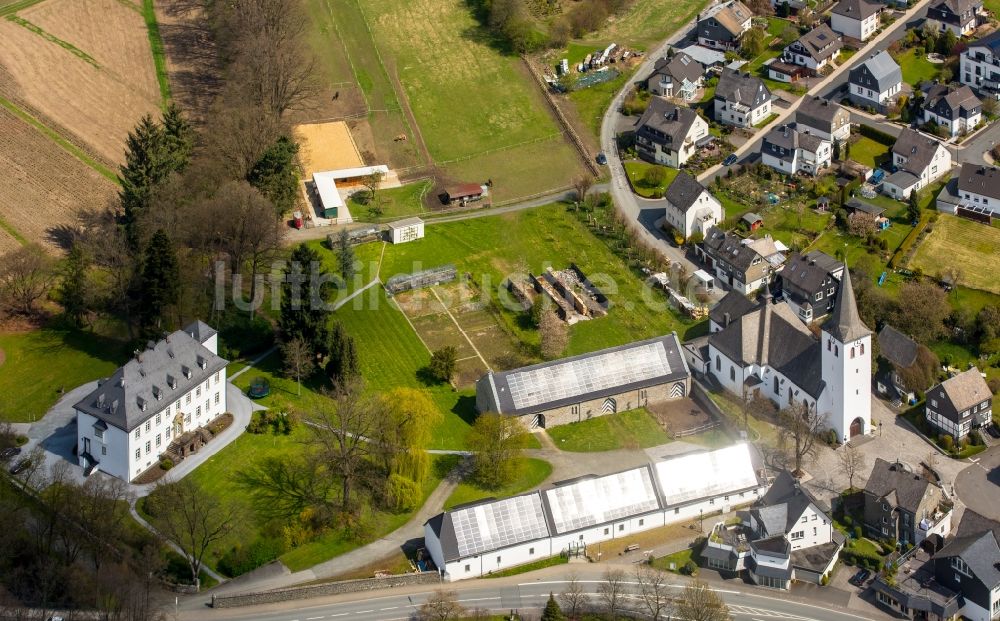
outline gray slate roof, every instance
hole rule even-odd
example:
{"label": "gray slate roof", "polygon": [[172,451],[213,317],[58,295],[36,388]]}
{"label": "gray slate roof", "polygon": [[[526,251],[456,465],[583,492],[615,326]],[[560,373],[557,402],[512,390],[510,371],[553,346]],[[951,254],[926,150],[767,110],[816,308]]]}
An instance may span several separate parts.
{"label": "gray slate roof", "polygon": [[694,84],[700,78],[704,76],[705,70],[704,66],[688,54],[684,52],[678,52],[671,58],[662,58],[655,63],[653,75],[667,75],[675,79],[679,82],[686,80]]}
{"label": "gray slate roof", "polygon": [[666,200],[673,206],[681,211],[686,213],[694,205],[698,198],[706,189],[693,177],[685,171],[681,170],[667,189],[665,195]]}
{"label": "gray slate roof", "polygon": [[[641,134],[650,139],[660,144],[681,145],[689,133],[697,117],[697,113],[693,109],[677,105],[661,97],[653,96],[646,110],[637,123],[637,134]],[[658,133],[667,136],[666,142]],[[656,131],[647,131],[651,129]]]}
{"label": "gray slate roof", "polygon": [[961,168],[958,180],[958,190],[979,194],[994,199],[1000,200],[1000,171],[995,167],[988,167],[969,162],[965,162]]}
{"label": "gray slate roof", "polygon": [[836,259],[820,251],[812,251],[804,255],[796,253],[792,254],[781,273],[781,277],[784,285],[790,285],[806,292],[813,293],[819,290],[827,276],[835,273],[844,269],[844,264]]}
{"label": "gray slate roof", "polygon": [[1000,540],[1000,523],[974,511],[967,507],[963,514],[955,536],[962,536],[984,532],[988,530],[993,531],[995,536]]}
{"label": "gray slate roof", "polygon": [[206,339],[215,333],[214,329],[199,321],[184,330],[178,330],[134,357],[74,406],[76,410],[89,414],[111,425],[126,431],[131,431],[226,366],[227,361],[207,349],[202,343],[202,338]]}
{"label": "gray slate roof", "polygon": [[882,498],[894,493],[896,500],[897,506],[910,512],[916,514],[923,499],[932,483],[919,474],[911,472],[903,465],[893,462],[889,462],[881,458],[877,458],[864,490],[878,498]]}
{"label": "gray slate roof", "polygon": [[969,86],[963,85],[956,88],[943,84],[932,84],[926,91],[926,96],[923,108],[940,116],[951,119],[966,118],[978,114],[981,110],[982,102],[975,95]]}
{"label": "gray slate roof", "polygon": [[882,92],[887,90],[891,86],[902,82],[901,68],[886,51],[881,51],[849,71],[849,81],[853,84],[858,84]]}
{"label": "gray slate roof", "polygon": [[899,135],[891,150],[894,155],[899,155],[907,159],[900,169],[919,177],[930,164],[941,143],[935,139],[905,127]]}
{"label": "gray slate roof", "polygon": [[772,97],[770,91],[761,79],[746,73],[731,69],[724,69],[716,86],[715,97],[723,99],[728,102],[743,104],[753,109],[762,105]]}
{"label": "gray slate roof", "polygon": [[801,149],[815,154],[824,141],[818,136],[798,130],[788,125],[781,125],[770,130],[765,136],[762,143],[761,151],[784,160],[792,161],[796,150]]}
{"label": "gray slate roof", "polygon": [[836,52],[843,47],[842,36],[836,33],[826,23],[822,23],[798,39],[797,42],[803,51],[816,60],[821,61],[832,56]]}
{"label": "gray slate roof", "polygon": [[909,337],[895,329],[887,323],[878,334],[879,348],[882,356],[891,363],[902,368],[908,368],[916,362],[918,350],[918,344]]}
{"label": "gray slate roof", "polygon": [[825,384],[822,379],[820,344],[808,329],[794,314],[786,304],[772,304],[766,295],[762,307],[744,315],[720,331],[709,335],[709,343],[734,361],[744,364],[770,365],[814,398],[818,398]]}
{"label": "gray slate roof", "polygon": [[781,471],[765,495],[752,504],[751,511],[764,526],[769,535],[788,534],[810,504],[819,505],[810,492],[801,486],[797,480],[787,471]]}
{"label": "gray slate roof", "polygon": [[857,307],[856,300],[850,276],[849,270],[845,269],[835,306],[829,318],[823,325],[823,329],[830,333],[842,343],[852,342],[871,334],[871,330],[862,322]]}
{"label": "gray slate roof", "polygon": [[867,0],[842,0],[833,8],[832,13],[860,21],[877,13],[881,10],[882,5],[868,2]]}
{"label": "gray slate roof", "polygon": [[941,387],[956,410],[960,412],[989,398],[992,394],[985,380],[976,366],[942,382]]}
{"label": "gray slate roof", "polygon": [[714,256],[724,258],[726,262],[745,272],[751,265],[755,258],[766,258],[755,249],[752,244],[744,244],[742,239],[735,235],[724,232],[720,228],[712,226],[706,235],[702,246]]}
{"label": "gray slate roof", "polygon": [[1000,52],[1000,30],[999,30],[977,40],[969,45],[969,49],[976,47],[984,47],[990,50],[994,53]]}
{"label": "gray slate roof", "polygon": [[968,565],[973,574],[991,590],[1000,584],[1000,548],[996,536],[991,529],[981,533],[956,537],[943,547],[937,555],[945,557],[958,556]]}
{"label": "gray slate roof", "polygon": [[744,295],[734,290],[730,290],[710,311],[709,316],[710,320],[713,321],[721,326],[725,326],[726,315],[728,314],[730,322],[735,321],[747,313],[757,308],[758,304],[750,300]]}
{"label": "gray slate roof", "polygon": [[796,112],[796,122],[829,132],[833,129],[832,125],[837,115],[846,112],[843,107],[836,103],[820,97],[808,97],[803,100]]}

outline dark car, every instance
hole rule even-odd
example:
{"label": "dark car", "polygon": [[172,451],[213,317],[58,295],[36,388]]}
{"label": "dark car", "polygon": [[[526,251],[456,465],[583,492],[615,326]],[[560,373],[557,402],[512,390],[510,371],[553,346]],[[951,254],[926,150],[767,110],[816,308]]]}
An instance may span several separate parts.
{"label": "dark car", "polygon": [[11,474],[17,475],[24,471],[31,466],[31,460],[27,458],[21,460],[15,465],[10,469]]}
{"label": "dark car", "polygon": [[995,424],[992,424],[986,428],[987,433],[994,438],[1000,438],[1000,431]]}
{"label": "dark car", "polygon": [[723,166],[730,166],[736,162],[738,158],[736,154],[730,154],[723,162]]}
{"label": "dark car", "polygon": [[8,460],[17,455],[21,454],[21,448],[17,447],[8,447],[0,450],[0,460]]}
{"label": "dark car", "polygon": [[600,152],[596,157],[596,162],[600,165],[606,165],[607,163],[607,158],[604,152]]}
{"label": "dark car", "polygon": [[871,571],[867,569],[861,569],[848,581],[854,585],[859,587],[863,587],[868,578],[871,576]]}

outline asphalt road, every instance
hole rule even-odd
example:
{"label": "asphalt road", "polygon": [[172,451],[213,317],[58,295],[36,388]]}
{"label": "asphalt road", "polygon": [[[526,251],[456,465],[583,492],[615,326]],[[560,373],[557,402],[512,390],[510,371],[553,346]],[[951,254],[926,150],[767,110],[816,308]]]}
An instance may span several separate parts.
{"label": "asphalt road", "polygon": [[954,483],[956,493],[966,507],[995,520],[1000,520],[1000,502],[997,501],[1000,490],[1000,446],[994,446],[971,460],[973,464],[958,474]]}
{"label": "asphalt road", "polygon": [[[355,594],[322,600],[309,600],[251,608],[221,609],[203,609],[196,612],[181,612],[179,619],[239,619],[245,621],[324,621],[340,619],[355,621],[394,621],[412,618],[413,614],[434,590],[426,588],[415,590],[399,589],[385,595]],[[524,576],[505,579],[466,581],[448,584],[445,588],[456,592],[461,605],[468,609],[482,608],[497,613],[513,610],[525,611],[541,609],[551,592],[558,593],[566,588],[567,571],[564,566],[557,572],[533,581],[524,581]],[[855,621],[884,617],[875,608],[858,615],[842,606],[827,607],[772,596],[769,592],[737,583],[733,588],[721,587],[716,590],[730,607],[733,618],[739,621],[762,621],[766,619],[786,619],[792,621]],[[598,592],[604,567],[582,564],[573,566],[584,589],[595,605],[600,603]],[[626,607],[637,609],[643,604],[635,594],[634,578],[628,570]],[[680,577],[671,582],[671,591],[680,594],[685,583]]]}

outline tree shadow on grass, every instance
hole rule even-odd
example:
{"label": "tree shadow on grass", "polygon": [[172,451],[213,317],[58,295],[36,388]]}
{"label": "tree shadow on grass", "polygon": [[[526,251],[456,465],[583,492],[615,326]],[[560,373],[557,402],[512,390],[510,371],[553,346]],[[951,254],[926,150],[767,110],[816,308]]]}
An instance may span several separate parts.
{"label": "tree shadow on grass", "polygon": [[130,351],[129,342],[108,337],[79,329],[62,326],[57,326],[43,330],[47,338],[40,340],[38,346],[28,348],[42,354],[58,355],[68,348],[85,353],[89,357],[99,360],[119,364],[124,363]]}
{"label": "tree shadow on grass", "polygon": [[465,422],[471,426],[475,421],[478,415],[476,408],[476,399],[474,395],[461,395],[457,400],[451,411]]}

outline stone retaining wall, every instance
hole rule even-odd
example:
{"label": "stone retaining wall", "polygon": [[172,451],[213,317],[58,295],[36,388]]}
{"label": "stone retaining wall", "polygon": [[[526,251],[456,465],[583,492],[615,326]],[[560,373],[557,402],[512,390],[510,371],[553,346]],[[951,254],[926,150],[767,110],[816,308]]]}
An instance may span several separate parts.
{"label": "stone retaining wall", "polygon": [[230,608],[344,594],[415,585],[428,585],[441,583],[437,572],[423,572],[412,574],[396,575],[383,578],[374,578],[351,580],[315,585],[233,595],[213,596],[211,605],[215,608]]}

